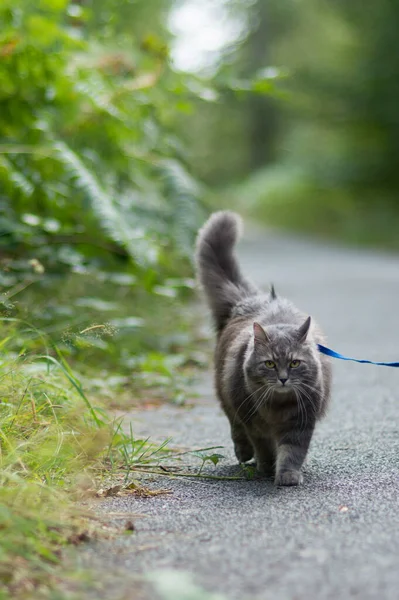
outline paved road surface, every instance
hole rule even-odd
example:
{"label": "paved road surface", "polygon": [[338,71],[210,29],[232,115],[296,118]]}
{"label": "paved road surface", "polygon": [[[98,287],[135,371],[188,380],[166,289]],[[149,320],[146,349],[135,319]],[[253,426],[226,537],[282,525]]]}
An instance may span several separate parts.
{"label": "paved road surface", "polygon": [[[85,563],[104,572],[117,573],[121,584],[104,591],[103,598],[134,598],[135,575],[151,570],[174,569],[192,573],[196,583],[205,589],[229,599],[284,600],[326,599],[395,600],[399,598],[399,370],[335,361],[333,402],[328,416],[318,428],[312,444],[304,484],[301,488],[275,489],[269,480],[233,481],[163,480],[158,484],[173,490],[173,494],[150,499],[114,498],[104,501],[99,510],[144,513],[148,516],[136,521],[137,534],[111,544],[96,544],[85,551]],[[397,258],[381,254],[341,249],[261,231],[240,243],[239,254],[245,269],[255,281],[266,286],[273,280],[278,292],[288,296],[323,325],[332,347],[346,354],[378,360],[399,360],[399,267]],[[227,422],[214,399],[210,375],[206,374],[201,383],[201,396],[192,410],[168,406],[132,415],[136,431],[162,439],[171,435],[175,444],[191,448],[223,444],[226,458],[210,472],[225,475],[236,471]],[[176,593],[168,596],[171,600],[194,598]],[[149,598],[159,597],[152,591]]]}

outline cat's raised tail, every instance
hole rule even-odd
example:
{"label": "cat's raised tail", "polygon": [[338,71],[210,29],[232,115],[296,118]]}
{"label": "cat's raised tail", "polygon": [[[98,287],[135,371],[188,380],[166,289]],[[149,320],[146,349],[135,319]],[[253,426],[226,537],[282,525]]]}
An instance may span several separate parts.
{"label": "cat's raised tail", "polygon": [[222,330],[231,315],[232,309],[239,301],[248,296],[256,293],[256,289],[242,276],[238,263],[234,254],[234,247],[240,235],[242,222],[238,214],[228,211],[220,211],[212,214],[211,216],[198,233],[196,259],[198,278],[203,287],[218,330]]}

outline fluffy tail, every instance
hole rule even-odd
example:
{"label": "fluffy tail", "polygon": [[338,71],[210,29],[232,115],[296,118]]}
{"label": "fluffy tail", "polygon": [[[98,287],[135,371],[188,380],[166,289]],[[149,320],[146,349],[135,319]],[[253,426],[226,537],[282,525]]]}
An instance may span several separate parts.
{"label": "fluffy tail", "polygon": [[230,317],[232,309],[239,301],[255,292],[255,288],[242,276],[237,261],[233,252],[234,247],[239,237],[241,228],[241,218],[237,214],[227,211],[213,213],[198,233],[197,244],[196,262],[199,279],[205,291],[218,331],[221,331]]}

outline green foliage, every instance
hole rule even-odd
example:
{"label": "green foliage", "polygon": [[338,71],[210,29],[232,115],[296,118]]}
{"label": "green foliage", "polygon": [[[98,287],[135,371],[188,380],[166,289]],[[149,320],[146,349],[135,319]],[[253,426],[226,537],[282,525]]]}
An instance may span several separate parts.
{"label": "green foliage", "polygon": [[[189,338],[183,301],[189,297],[193,286],[190,261],[194,236],[202,218],[201,187],[187,168],[184,150],[175,127],[197,91],[191,80],[170,70],[165,16],[170,0],[77,1],[71,0],[4,0],[0,5],[0,251],[1,318],[0,493],[0,594],[4,598],[43,593],[55,583],[53,567],[60,560],[60,550],[77,526],[71,500],[99,479],[122,478],[125,484],[136,466],[156,462],[165,445],[154,447],[110,419],[99,398],[115,403],[123,392],[131,405],[132,391],[157,386],[165,396],[183,402],[180,372],[188,358],[185,346]],[[86,388],[96,389],[96,406],[91,401]]]}
{"label": "green foliage", "polygon": [[[152,462],[162,453],[165,444],[153,447],[149,441],[136,438],[131,430],[126,434],[120,422],[111,421],[102,407],[93,405],[86,394],[78,377],[71,369],[64,356],[48,337],[29,325],[12,320],[2,320],[0,346],[2,350],[0,388],[2,401],[0,405],[0,592],[2,598],[23,597],[23,593],[36,593],[56,583],[55,567],[61,558],[60,550],[75,532],[89,527],[70,500],[83,494],[90,487],[95,489],[98,477],[109,477],[121,472],[126,482],[132,468]],[[32,339],[31,334],[36,338],[36,352],[31,353]]]}
{"label": "green foliage", "polygon": [[[170,361],[166,353],[179,352],[189,336],[183,324],[188,320],[181,302],[189,296],[193,283],[190,278],[193,237],[203,217],[200,186],[185,165],[185,152],[175,131],[181,109],[196,95],[193,79],[171,71],[168,62],[168,37],[165,33],[165,11],[170,8],[170,0],[158,0],[149,6],[147,0],[102,1],[81,3],[71,1],[43,2],[5,0],[0,7],[0,59],[0,284],[4,290],[2,316],[25,319],[52,334],[62,352],[75,362],[84,361],[85,376],[98,380],[96,369],[105,368],[104,379],[131,374],[128,387],[143,385],[140,370],[150,355],[159,355],[154,377],[161,383],[162,371]],[[168,391],[181,398],[180,388],[170,366]]]}
{"label": "green foliage", "polygon": [[[109,40],[118,29],[121,21],[107,22],[106,15],[114,10],[110,2],[83,9],[73,2],[41,2],[39,11],[33,2],[5,0],[0,6],[0,20],[4,25],[0,34],[0,183],[1,245],[11,260],[27,252],[42,262],[45,268],[58,269],[63,265],[73,267],[80,256],[80,262],[109,262],[110,255],[125,256],[139,274],[144,269],[161,267],[167,272],[168,257],[172,251],[187,257],[199,218],[199,188],[186,170],[173,129],[182,95],[188,94],[181,79],[167,67],[167,46],[153,33],[115,49]],[[134,7],[127,1],[118,4],[121,16],[125,6],[133,17]],[[138,15],[145,2],[134,3]],[[100,29],[93,30],[93,18]]]}
{"label": "green foliage", "polygon": [[[141,279],[127,270],[111,272],[82,266],[81,271],[64,276],[32,274],[30,279],[14,285],[4,298],[2,313],[6,318],[18,318],[35,323],[36,327],[51,334],[51,338],[67,359],[80,372],[88,391],[117,408],[137,406],[140,402],[167,400],[177,403],[184,403],[189,388],[187,384],[193,370],[207,361],[200,329],[201,322],[193,323],[193,310],[184,304],[191,297],[194,281],[190,278],[168,278],[157,285],[157,273],[148,270]],[[41,337],[31,331],[23,336],[28,352],[40,352],[38,345]],[[31,281],[32,285],[26,289],[21,289]]]}
{"label": "green foliage", "polygon": [[276,136],[278,129],[278,107],[284,98],[283,85],[288,73],[283,63],[277,66],[273,50],[276,38],[281,35],[280,30],[285,28],[285,21],[291,21],[290,11],[286,9],[287,0],[266,1],[262,0],[229,0],[218,7],[224,16],[226,31],[230,30],[231,38],[215,62],[215,73],[212,79],[213,93],[211,102],[197,103],[195,115],[186,115],[182,135],[187,139],[192,163],[205,181],[216,188],[241,179],[275,156]]}
{"label": "green foliage", "polygon": [[388,202],[376,204],[373,191],[360,197],[355,192],[333,187],[329,189],[316,182],[306,170],[288,165],[277,165],[256,172],[239,184],[213,194],[210,199],[210,203],[226,207],[233,206],[249,219],[257,223],[263,223],[273,227],[309,234],[321,239],[339,239],[348,244],[378,247],[398,251],[399,247],[398,234],[398,213],[395,207]]}
{"label": "green foliage", "polygon": [[[395,231],[399,226],[398,193],[399,121],[397,108],[398,100],[399,60],[393,51],[399,20],[398,4],[389,0],[375,3],[317,0],[255,0],[249,3],[228,2],[223,6],[240,15],[240,22],[246,24],[239,38],[232,41],[218,65],[217,80],[253,81],[247,89],[264,91],[266,95],[242,94],[243,85],[237,94],[226,93],[212,104],[201,106],[188,133],[193,160],[206,180],[215,186],[227,185],[230,198],[226,204],[230,207],[237,194],[230,188],[233,179],[243,197],[237,206],[244,208],[257,207],[250,212],[272,224],[338,238],[355,243],[368,243],[396,248]],[[257,73],[269,74],[269,80],[257,82]],[[248,178],[247,184],[239,185],[243,178]],[[209,161],[210,151],[217,156]]]}
{"label": "green foliage", "polygon": [[209,453],[210,450],[218,449],[223,447],[219,446],[215,447],[206,448],[190,452],[191,455],[195,456],[200,459],[202,463],[199,470],[197,475],[199,476],[207,462],[211,462],[215,467],[219,462],[220,460],[224,458],[224,455],[214,452],[210,454]]}
{"label": "green foliage", "polygon": [[[279,56],[295,75],[290,85],[294,123],[288,142],[292,151],[291,160],[303,165],[316,183],[327,189],[333,188],[355,192],[360,203],[367,207],[378,202],[395,204],[399,182],[396,167],[399,150],[397,134],[399,123],[395,108],[398,89],[399,62],[391,50],[399,17],[399,10],[396,4],[389,1],[367,6],[356,0],[350,3],[340,1],[333,3],[307,0],[297,12],[298,19],[292,26],[291,35],[281,41]],[[302,53],[294,53],[299,44],[307,50]]]}
{"label": "green foliage", "polygon": [[[51,577],[52,567],[59,559],[59,548],[74,529],[69,506],[64,490],[75,484],[74,478],[83,468],[93,464],[110,434],[101,427],[102,419],[92,407],[87,404],[85,396],[79,391],[75,377],[71,376],[61,363],[54,364],[55,369],[49,365],[56,360],[48,354],[45,360],[27,358],[15,332],[15,323],[11,322],[6,326],[2,326],[2,349],[7,351],[1,362],[1,390],[2,400],[0,412],[1,458],[0,524],[2,531],[0,550],[0,586],[4,597],[17,597],[24,592],[31,591]],[[39,510],[45,504],[46,511]]]}
{"label": "green foliage", "polygon": [[397,249],[397,231],[399,216],[397,196],[399,185],[397,158],[399,154],[397,105],[399,61],[390,55],[399,15],[398,6],[389,1],[373,6],[355,1],[350,3],[307,0],[300,4],[287,0],[283,3],[292,9],[286,28],[274,42],[273,51],[276,63],[288,69],[290,76],[284,84],[289,102],[280,107],[280,118],[286,123],[279,136],[277,166],[262,169],[250,179],[244,193],[255,190],[249,200],[251,214],[262,215],[267,222],[292,229],[299,229],[321,236],[338,237],[348,242],[374,245]]}

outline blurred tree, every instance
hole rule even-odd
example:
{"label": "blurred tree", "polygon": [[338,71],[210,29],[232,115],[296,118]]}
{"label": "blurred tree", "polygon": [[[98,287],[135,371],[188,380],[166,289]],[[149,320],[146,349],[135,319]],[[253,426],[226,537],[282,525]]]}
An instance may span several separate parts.
{"label": "blurred tree", "polygon": [[[248,78],[261,75],[277,75],[275,49],[279,41],[291,27],[293,11],[287,11],[287,0],[274,1],[254,0],[248,8],[248,26],[247,34],[243,42],[236,49],[237,55],[236,59],[241,76]],[[256,169],[261,168],[273,161],[276,157],[276,143],[279,137],[280,125],[280,101],[277,101],[273,94],[255,94],[248,95],[247,102],[248,142],[250,150],[250,169]]]}
{"label": "blurred tree", "polygon": [[[399,60],[396,53],[396,39],[399,22],[399,4],[388,0],[366,5],[358,0],[347,2],[343,0],[254,0],[242,3],[232,0],[225,4],[235,16],[240,15],[244,26],[240,36],[227,47],[220,60],[215,80],[220,84],[218,100],[211,104],[196,106],[196,116],[183,117],[183,126],[191,153],[191,160],[205,179],[215,185],[242,179],[256,169],[278,162],[301,173],[302,180],[316,189],[335,192],[344,191],[360,205],[385,201],[395,205],[399,180],[397,166],[399,155],[399,118],[397,108],[399,93]],[[261,73],[266,74],[262,82],[264,95],[246,94],[244,82],[255,81]],[[273,72],[288,72],[288,77],[278,84],[278,95],[272,84]]]}
{"label": "blurred tree", "polygon": [[143,39],[150,33],[159,35],[164,39],[170,37],[170,33],[167,28],[167,17],[174,0],[136,0],[132,1],[108,0],[79,0],[79,2],[90,15],[86,25],[87,31],[97,39],[110,39],[117,44],[121,37],[126,42]]}
{"label": "blurred tree", "polygon": [[299,3],[294,0],[286,0],[280,5],[291,9],[291,18],[285,20],[284,32],[274,38],[273,55],[275,64],[287,67],[290,73],[286,86],[290,101],[277,107],[285,126],[285,133],[279,140],[279,159],[300,167],[307,178],[323,189],[346,190],[362,204],[385,201],[395,204],[399,180],[397,165],[399,154],[399,118],[396,108],[399,97],[399,60],[396,54],[396,34],[399,23],[399,4],[386,0],[373,5],[354,0],[350,2],[305,0]]}
{"label": "blurred tree", "polygon": [[182,130],[187,140],[192,164],[196,165],[202,178],[213,185],[221,185],[243,177],[274,160],[280,126],[276,84],[280,74],[277,69],[268,67],[275,65],[275,46],[291,22],[292,17],[287,10],[288,0],[277,1],[251,0],[241,1],[231,0],[223,4],[231,19],[242,23],[241,32],[224,49],[219,59],[213,81],[218,91],[218,96],[213,103],[197,104],[195,117],[190,114],[184,118]]}
{"label": "blurred tree", "polygon": [[352,85],[345,99],[351,128],[350,135],[352,146],[357,151],[354,155],[354,182],[365,187],[371,185],[391,197],[394,202],[398,203],[396,197],[399,186],[399,175],[397,166],[399,161],[399,114],[397,108],[399,100],[399,63],[397,34],[399,25],[399,4],[390,0],[382,0],[376,4],[371,3],[365,7],[359,0],[346,4],[341,0],[336,3],[336,9],[351,26],[356,46],[356,60],[353,65],[352,74]]}
{"label": "blurred tree", "polygon": [[[254,170],[265,165],[272,159],[276,128],[276,112],[273,108],[271,99],[258,95],[251,95],[248,100],[249,126],[249,138],[251,161],[251,166]],[[254,13],[251,20],[253,21],[251,32],[247,39],[248,67],[254,72],[265,69],[265,65],[270,64],[270,51],[272,43],[272,32],[270,14],[270,4],[258,0],[252,9]]]}

